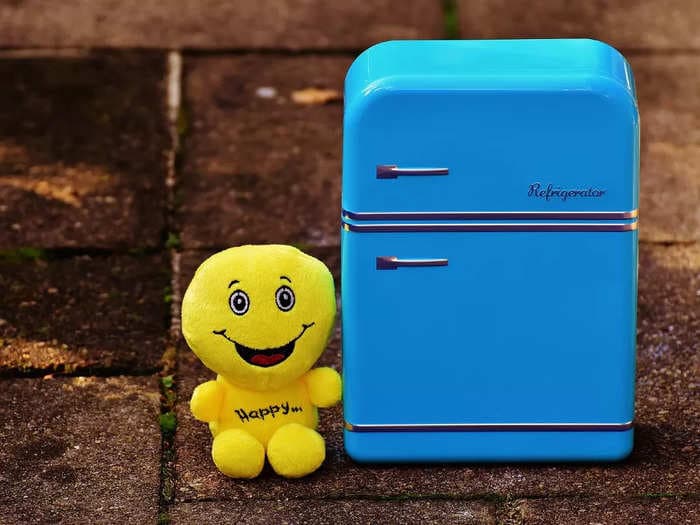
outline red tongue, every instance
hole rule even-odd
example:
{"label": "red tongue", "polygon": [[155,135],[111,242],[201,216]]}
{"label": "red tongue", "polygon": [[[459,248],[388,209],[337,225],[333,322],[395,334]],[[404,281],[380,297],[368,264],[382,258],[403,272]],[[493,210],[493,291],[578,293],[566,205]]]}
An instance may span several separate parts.
{"label": "red tongue", "polygon": [[249,360],[253,363],[257,365],[267,366],[272,365],[279,362],[284,359],[284,354],[276,354],[271,355],[257,354],[255,355]]}

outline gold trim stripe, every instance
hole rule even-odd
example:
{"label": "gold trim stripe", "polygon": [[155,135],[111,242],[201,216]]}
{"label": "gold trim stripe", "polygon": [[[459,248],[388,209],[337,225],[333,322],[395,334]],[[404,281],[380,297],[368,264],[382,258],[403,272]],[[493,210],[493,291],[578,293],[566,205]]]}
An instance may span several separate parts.
{"label": "gold trim stripe", "polygon": [[548,220],[614,220],[635,219],[639,217],[638,209],[627,211],[515,211],[511,212],[495,211],[470,212],[464,211],[451,211],[407,212],[403,211],[389,212],[353,212],[343,209],[342,217],[352,220],[461,220],[478,219],[485,220],[531,220],[535,219]]}
{"label": "gold trim stripe", "polygon": [[624,431],[633,429],[633,421],[622,423],[459,423],[437,424],[367,424],[355,425],[346,421],[344,425],[345,429],[352,432],[472,432],[483,432],[506,431],[514,432],[531,431]]}
{"label": "gold trim stripe", "polygon": [[513,232],[537,231],[550,232],[618,232],[633,231],[638,229],[638,222],[620,223],[481,223],[387,223],[361,224],[347,223],[343,221],[343,228],[348,231],[374,233],[407,232],[496,232],[500,231]]}

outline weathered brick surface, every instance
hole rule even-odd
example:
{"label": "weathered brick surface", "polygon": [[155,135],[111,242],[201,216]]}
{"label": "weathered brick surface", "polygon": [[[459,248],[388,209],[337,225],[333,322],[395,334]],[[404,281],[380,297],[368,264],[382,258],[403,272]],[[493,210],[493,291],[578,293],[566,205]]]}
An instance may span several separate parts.
{"label": "weathered brick surface", "polygon": [[194,523],[215,525],[228,521],[235,515],[237,522],[253,524],[285,523],[346,524],[391,523],[414,524],[438,523],[486,525],[495,523],[492,503],[475,501],[443,500],[389,501],[346,500],[332,501],[317,500],[295,501],[280,501],[260,499],[256,501],[246,501],[191,503],[178,504],[169,510],[173,525]]}
{"label": "weathered brick surface", "polygon": [[53,4],[49,10],[40,0],[27,0],[19,2],[4,2],[0,9],[0,47],[122,47],[209,48],[360,49],[379,41],[391,39],[438,38],[443,36],[441,3],[433,0],[374,0],[362,2],[329,2],[321,0],[259,0],[254,2],[243,0],[181,0],[177,2],[160,2],[156,0],[128,0],[115,3],[108,0],[71,0]]}
{"label": "weathered brick surface", "polygon": [[160,255],[146,256],[84,256],[53,260],[0,260],[0,373],[4,375],[44,372],[71,372],[77,370],[125,371],[155,370],[163,353],[169,307],[164,301],[169,273],[167,258]]}
{"label": "weathered brick surface", "polygon": [[[311,87],[333,89],[342,92],[344,74],[351,61],[351,57],[246,55],[246,56],[193,59],[186,67],[185,80],[186,103],[192,118],[184,149],[181,220],[184,246],[188,248],[228,246],[247,243],[294,243],[306,246],[330,246],[339,244],[340,174],[342,103],[337,101],[326,104],[302,105],[292,101],[292,92]],[[271,98],[260,97],[260,88],[274,88]]]}
{"label": "weathered brick surface", "polygon": [[700,56],[692,54],[664,55],[635,55],[629,57],[635,75],[641,119],[641,153],[640,236],[642,240],[666,242],[700,240],[700,177],[697,172],[700,160]]}
{"label": "weathered brick surface", "polygon": [[[626,523],[695,523],[700,520],[697,376],[700,369],[700,193],[700,79],[698,13],[690,0],[675,0],[662,4],[635,2],[458,2],[462,37],[594,36],[626,50],[636,77],[642,125],[641,239],[640,254],[636,444],[631,458],[619,464],[495,465],[358,465],[342,449],[342,407],[321,411],[320,430],[327,440],[327,459],[321,470],[302,480],[282,480],[268,466],[257,480],[235,482],[218,473],[210,458],[210,431],[189,414],[188,401],[194,386],[213,377],[180,340],[177,378],[176,501],[165,509],[176,523],[267,522]],[[19,247],[128,249],[161,246],[165,232],[165,153],[169,145],[165,116],[164,53],[86,53],[78,51],[51,58],[29,58],[23,53],[0,53],[0,251]],[[300,105],[293,93],[312,87],[342,92],[342,79],[353,56],[347,55],[240,54],[211,57],[185,54],[183,127],[185,131],[176,202],[184,249],[177,278],[183,293],[197,265],[216,249],[244,243],[292,243],[325,261],[338,281],[342,101],[337,97],[324,104]],[[153,522],[157,518],[160,451],[156,378],[80,378],[0,380],[0,522]],[[439,37],[443,30],[440,1],[375,0],[368,3],[303,0],[245,2],[185,1],[168,6],[149,0],[119,4],[73,0],[46,9],[35,0],[0,5],[0,47],[166,47],[289,50],[357,50],[381,39]],[[167,332],[169,264],[164,254],[69,256],[61,253],[26,261],[5,250],[0,267],[0,376],[62,372],[139,373],[157,368]],[[341,367],[339,326],[319,364]]]}
{"label": "weathered brick surface", "polygon": [[[219,58],[195,62],[187,76],[187,88],[190,106],[196,117],[186,145],[182,223],[186,247],[221,246],[246,242],[298,242],[312,245],[337,243],[340,178],[340,143],[341,109],[339,105],[301,106],[288,100],[291,91],[315,84],[340,90],[342,76],[349,60],[324,57],[319,64],[302,57],[251,57]],[[640,239],[655,241],[700,240],[700,181],[695,168],[700,160],[700,97],[694,88],[699,82],[700,60],[693,55],[655,56],[633,54],[630,58],[636,76],[642,125],[640,215]],[[256,89],[268,85],[277,88],[278,98],[262,99],[256,95]],[[294,78],[289,69],[296,69],[301,76]],[[334,72],[328,72],[328,64],[336,64]],[[315,76],[326,80],[308,81]],[[258,74],[264,68],[265,76]]]}
{"label": "weathered brick surface", "polygon": [[646,524],[694,524],[700,522],[700,502],[696,499],[681,499],[653,496],[648,498],[614,500],[608,499],[551,499],[527,500],[520,502],[519,510],[523,519],[522,523],[529,525],[563,524],[572,525],[590,525],[594,523],[627,525]]}
{"label": "weathered brick surface", "polygon": [[[157,246],[164,236],[165,152],[169,144],[164,108],[164,59],[160,54],[88,54],[59,58],[0,58],[0,213],[0,250],[32,245],[44,248],[83,247],[115,248]],[[5,25],[0,20],[0,35],[5,33]]]}
{"label": "weathered brick surface", "polygon": [[[205,425],[193,420],[186,405],[195,385],[213,377],[186,349],[180,356],[180,401],[178,407],[177,463],[179,501],[221,499],[272,498],[428,495],[445,495],[470,498],[493,494],[523,496],[596,495],[621,498],[647,494],[690,494],[697,490],[699,479],[694,467],[700,457],[696,439],[700,416],[694,379],[698,366],[698,334],[700,330],[697,306],[700,269],[700,249],[697,245],[669,247],[643,244],[641,248],[639,316],[639,347],[636,444],[632,458],[619,464],[567,465],[492,465],[372,466],[355,464],[344,454],[342,442],[342,416],[340,408],[322,411],[320,428],[327,441],[327,459],[321,469],[301,482],[280,479],[268,467],[258,479],[251,481],[232,481],[217,472],[209,456],[211,438]],[[327,352],[328,359],[339,357]]]}
{"label": "weathered brick surface", "polygon": [[601,0],[581,2],[570,2],[563,0],[514,1],[510,0],[484,0],[477,2],[466,0],[458,0],[461,38],[551,38],[555,37],[594,38],[605,41],[620,48],[632,49],[700,49],[700,33],[696,30],[700,22],[700,13],[694,0],[670,0],[663,2],[642,2],[634,0]]}
{"label": "weathered brick surface", "polygon": [[78,377],[58,379],[22,379],[0,380],[0,523],[6,524],[47,523],[152,523],[156,520],[158,505],[160,434],[158,424],[159,398],[156,378],[93,378]]}

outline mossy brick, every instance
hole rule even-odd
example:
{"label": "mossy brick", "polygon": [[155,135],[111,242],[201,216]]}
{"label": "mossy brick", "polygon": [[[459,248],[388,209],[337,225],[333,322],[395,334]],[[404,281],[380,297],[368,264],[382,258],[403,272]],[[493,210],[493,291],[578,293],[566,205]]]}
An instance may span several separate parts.
{"label": "mossy brick", "polygon": [[33,378],[0,380],[0,522],[5,524],[48,523],[142,523],[155,522],[158,511],[160,448],[161,435],[158,425],[159,403],[158,385],[154,377],[112,377],[108,378],[74,377],[70,378]]}
{"label": "mossy brick", "polygon": [[12,375],[54,373],[73,373],[82,371],[119,372],[155,370],[165,349],[169,310],[163,296],[169,277],[169,263],[165,255],[149,255],[139,256],[111,255],[89,256],[85,255],[58,259],[0,260],[0,375]]}
{"label": "mossy brick", "polygon": [[165,112],[165,61],[163,53],[85,53],[59,57],[0,57],[0,223],[0,250],[31,246],[45,248],[118,248],[155,247],[161,245],[165,219],[165,196],[166,150],[170,147]]}

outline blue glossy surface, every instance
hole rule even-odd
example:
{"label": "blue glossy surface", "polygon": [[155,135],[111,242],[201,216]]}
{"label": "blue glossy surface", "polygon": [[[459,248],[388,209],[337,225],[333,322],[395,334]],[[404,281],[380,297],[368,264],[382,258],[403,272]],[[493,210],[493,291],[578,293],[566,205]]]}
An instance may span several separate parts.
{"label": "blue glossy surface", "polygon": [[[560,422],[621,423],[633,419],[635,325],[633,304],[635,299],[636,231],[615,233],[569,232],[364,233],[343,231],[342,271],[343,275],[343,335],[345,388],[345,419],[354,424],[462,423],[556,423]],[[448,266],[376,271],[376,257],[385,255],[403,258],[448,258]]]}
{"label": "blue glossy surface", "polygon": [[[494,423],[628,423],[634,416],[637,231],[360,232],[341,230],[344,405],[345,420],[355,425]],[[355,60],[346,80],[342,207],[350,212],[481,211],[520,212],[574,212],[631,211],[637,208],[639,143],[637,111],[630,68],[618,52],[603,43],[587,40],[474,42],[391,42],[372,47]],[[346,447],[351,457],[363,461],[532,461],[620,459],[632,450],[632,431],[466,432],[346,432]],[[537,182],[567,188],[604,188],[600,198],[547,199],[528,197],[529,185]],[[376,164],[391,164],[403,167],[449,167],[450,175],[377,180]],[[382,255],[408,259],[447,258],[448,266],[376,270],[376,258]],[[519,224],[635,224],[636,220],[572,221],[521,220]],[[473,223],[507,224],[519,221],[477,220]],[[378,224],[382,221],[346,221],[355,224]],[[430,223],[469,223],[445,220]]]}
{"label": "blue glossy surface", "polygon": [[[629,68],[623,57],[609,46],[592,40],[534,40],[530,41],[388,42],[372,47],[357,58],[346,78],[343,172],[343,207],[354,212],[393,211],[582,211],[625,211],[637,208],[638,121]],[[603,198],[581,198],[568,200],[532,198],[528,194],[531,183],[572,189],[604,189]],[[404,167],[448,167],[449,176],[376,179],[376,166],[386,164]]]}
{"label": "blue glossy surface", "polygon": [[346,451],[354,460],[363,462],[484,462],[611,461],[622,460],[630,454],[633,446],[633,430],[618,432],[483,432],[461,433],[453,432],[376,434],[345,431],[344,435]]}

